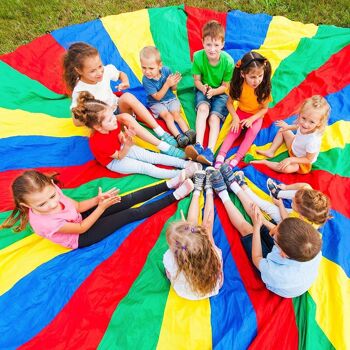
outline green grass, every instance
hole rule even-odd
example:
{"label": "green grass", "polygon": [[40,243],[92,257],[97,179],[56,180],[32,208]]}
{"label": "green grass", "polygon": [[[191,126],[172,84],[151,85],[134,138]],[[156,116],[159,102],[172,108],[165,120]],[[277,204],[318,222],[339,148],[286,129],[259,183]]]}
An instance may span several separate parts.
{"label": "green grass", "polygon": [[[31,41],[35,38],[48,32],[68,25],[85,22],[103,16],[142,9],[148,7],[178,5],[179,1],[151,0],[144,1],[134,0],[48,0],[0,0],[0,53],[11,52],[17,47]],[[347,0],[270,0],[229,0],[225,1],[209,0],[193,0],[184,2],[188,5],[198,7],[203,7],[225,12],[231,9],[237,9],[252,13],[267,13],[271,15],[280,15],[285,16],[292,20],[300,21],[305,23],[326,24],[348,27],[350,23],[350,8]]]}

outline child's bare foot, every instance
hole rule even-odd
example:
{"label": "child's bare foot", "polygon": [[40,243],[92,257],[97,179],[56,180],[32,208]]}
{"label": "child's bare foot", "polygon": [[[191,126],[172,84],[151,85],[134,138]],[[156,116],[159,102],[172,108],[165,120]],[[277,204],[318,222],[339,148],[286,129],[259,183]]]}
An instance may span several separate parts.
{"label": "child's bare foot", "polygon": [[274,156],[274,152],[268,149],[266,150],[256,150],[256,153],[264,156],[268,158],[272,158]]}

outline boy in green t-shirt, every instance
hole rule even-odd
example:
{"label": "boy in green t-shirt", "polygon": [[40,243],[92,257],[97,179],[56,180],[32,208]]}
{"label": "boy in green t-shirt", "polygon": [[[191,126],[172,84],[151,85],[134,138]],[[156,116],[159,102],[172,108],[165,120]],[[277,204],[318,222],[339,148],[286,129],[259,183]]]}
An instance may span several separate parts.
{"label": "boy in green t-shirt", "polygon": [[[230,55],[223,51],[225,34],[223,26],[218,22],[213,20],[206,23],[203,28],[202,39],[204,49],[194,53],[192,72],[196,89],[196,108],[197,112],[196,123],[196,144],[186,147],[185,151],[188,158],[208,165],[212,165],[214,158],[213,152],[220,130],[220,121],[224,122],[227,116],[228,112],[226,105],[228,97],[225,92],[229,85],[232,75],[234,63]],[[202,147],[207,120],[208,118],[210,128],[208,146],[206,149]]]}

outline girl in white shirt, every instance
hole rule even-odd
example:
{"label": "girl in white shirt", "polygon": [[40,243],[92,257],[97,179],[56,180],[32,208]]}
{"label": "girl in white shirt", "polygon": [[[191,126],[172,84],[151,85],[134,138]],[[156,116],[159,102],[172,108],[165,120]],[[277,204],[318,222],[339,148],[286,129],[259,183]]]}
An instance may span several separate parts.
{"label": "girl in white shirt", "polygon": [[[257,150],[257,153],[265,156],[269,158],[273,157],[276,151],[284,142],[288,149],[289,157],[284,159],[280,162],[274,162],[267,160],[255,160],[250,163],[256,163],[264,164],[273,170],[284,173],[292,173],[296,172],[302,174],[306,174],[310,172],[313,164],[317,159],[321,146],[322,135],[327,125],[330,109],[329,105],[325,98],[319,95],[315,95],[305,100],[301,107],[299,115],[294,125],[289,125],[285,122],[280,120],[275,123],[280,128],[271,145],[267,150]],[[296,135],[291,131],[296,129]]]}
{"label": "girl in white shirt", "polygon": [[[198,300],[210,297],[218,294],[223,282],[223,267],[221,250],[216,246],[212,236],[214,213],[213,192],[209,179],[205,186],[206,192],[206,198],[202,225],[198,225],[199,203],[199,199],[200,195],[206,175],[205,171],[197,171],[194,176],[194,191],[188,214],[188,218],[172,223],[167,229],[166,236],[169,248],[164,255],[163,260],[167,277],[168,277],[176,293],[183,298],[191,300]],[[211,171],[215,169],[210,167],[207,171],[208,179]]]}

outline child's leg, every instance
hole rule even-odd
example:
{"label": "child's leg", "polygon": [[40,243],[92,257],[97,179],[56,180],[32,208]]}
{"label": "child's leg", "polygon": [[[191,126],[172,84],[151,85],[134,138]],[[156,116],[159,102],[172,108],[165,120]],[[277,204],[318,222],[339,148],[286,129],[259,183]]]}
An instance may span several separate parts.
{"label": "child's leg", "polygon": [[286,173],[293,173],[298,171],[299,167],[299,165],[297,164],[292,164],[282,169],[281,170],[280,162],[274,162],[264,159],[262,160],[255,160],[251,161],[251,163],[258,164],[263,164],[270,168],[271,169],[277,172]]}
{"label": "child's leg", "polygon": [[209,133],[208,148],[212,150],[213,152],[220,130],[220,118],[215,114],[211,114],[209,117],[209,126],[210,130]]}
{"label": "child's leg", "polygon": [[272,143],[269,148],[270,149],[264,150],[257,150],[256,152],[269,158],[273,157],[276,151],[282,144],[285,141],[288,148],[290,146],[294,138],[294,134],[290,131],[286,131],[284,132],[277,132],[277,133]]}
{"label": "child's leg", "polygon": [[196,225],[198,222],[199,209],[199,205],[200,191],[194,191],[192,195],[191,203],[190,204],[187,217],[187,221],[191,222],[191,223]]}
{"label": "child's leg", "polygon": [[[166,178],[170,178],[174,177],[180,173],[180,170],[175,170],[159,168],[152,164],[147,163],[146,161],[140,160],[135,157],[135,152],[138,156],[143,153],[135,151],[130,154],[130,151],[128,156],[120,160],[115,160],[110,163],[107,167],[109,170],[125,174],[130,174],[135,173],[148,175],[157,178],[165,179]],[[136,145],[131,148],[136,147]],[[170,157],[176,159],[178,158]]]}
{"label": "child's leg", "polygon": [[214,195],[212,190],[208,191],[206,191],[205,202],[204,212],[203,217],[203,224],[207,227],[208,235],[209,235],[212,242],[214,243],[213,237],[212,236],[214,220]]}
{"label": "child's leg", "polygon": [[197,109],[196,126],[196,142],[202,145],[203,143],[206,126],[207,119],[209,115],[210,108],[209,104],[205,103],[201,103],[198,107]]}
{"label": "child's leg", "polygon": [[135,96],[129,93],[125,93],[119,98],[118,102],[119,110],[122,112],[130,113],[130,110],[134,112],[140,119],[148,125],[156,132],[158,136],[162,136],[165,132],[148,110]]}
{"label": "child's leg", "polygon": [[102,217],[98,219],[94,225],[87,231],[79,236],[79,248],[89,246],[100,241],[114,232],[121,227],[132,222],[146,218],[150,216],[164,208],[172,203],[176,202],[176,197],[172,194],[170,194],[158,200],[141,206],[137,208],[130,208],[111,215]]}
{"label": "child's leg", "polygon": [[171,113],[173,116],[174,120],[178,125],[183,133],[189,130],[189,128],[187,124],[183,118],[180,112],[181,111],[171,111]]}
{"label": "child's leg", "polygon": [[226,137],[221,147],[218,155],[216,159],[215,167],[217,168],[221,167],[220,166],[224,161],[226,157],[227,153],[236,139],[238,138],[242,130],[240,127],[239,130],[236,132],[230,131]]}
{"label": "child's leg", "polygon": [[242,185],[241,187],[243,190],[255,204],[257,204],[259,208],[265,212],[277,223],[281,222],[282,220],[280,213],[280,212],[277,206],[270,202],[261,198],[257,195],[246,185]]}
{"label": "child's leg", "polygon": [[245,236],[251,234],[253,230],[253,227],[245,220],[243,216],[230,199],[227,191],[225,190],[221,192],[220,191],[219,196],[223,203],[230,220],[231,224],[237,229],[242,236]]}
{"label": "child's leg", "polygon": [[176,137],[179,133],[179,130],[178,130],[174,120],[173,114],[166,110],[159,114],[159,117],[163,119],[172,135]]}
{"label": "child's leg", "polygon": [[263,120],[264,119],[260,118],[254,122],[251,127],[247,129],[242,142],[236,154],[235,158],[238,164],[248,151],[249,147],[250,148],[256,137],[261,128]]}

